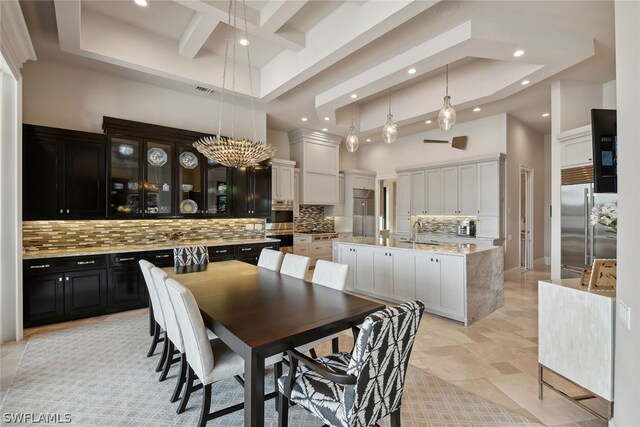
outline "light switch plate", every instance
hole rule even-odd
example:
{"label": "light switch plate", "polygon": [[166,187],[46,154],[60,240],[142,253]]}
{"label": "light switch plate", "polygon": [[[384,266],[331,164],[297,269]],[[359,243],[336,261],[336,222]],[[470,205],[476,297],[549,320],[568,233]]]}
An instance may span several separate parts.
{"label": "light switch plate", "polygon": [[618,307],[618,316],[619,318],[626,327],[627,329],[631,329],[631,309],[623,300],[619,300]]}

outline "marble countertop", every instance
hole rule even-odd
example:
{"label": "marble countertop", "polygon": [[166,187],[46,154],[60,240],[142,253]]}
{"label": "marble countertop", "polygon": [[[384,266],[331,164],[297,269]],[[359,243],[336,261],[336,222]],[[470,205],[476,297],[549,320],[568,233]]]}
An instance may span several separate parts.
{"label": "marble countertop", "polygon": [[411,250],[423,251],[435,253],[464,255],[474,253],[490,250],[498,247],[494,246],[469,244],[460,244],[450,243],[436,244],[414,243],[395,239],[387,238],[361,237],[336,238],[332,241],[339,243],[375,246]]}
{"label": "marble countertop", "polygon": [[170,249],[177,247],[202,246],[220,246],[246,244],[278,242],[280,239],[264,238],[258,239],[217,240],[209,240],[194,242],[160,243],[152,245],[130,245],[108,246],[85,248],[61,249],[42,250],[23,252],[23,259],[35,259],[74,256],[94,255],[118,253],[129,252],[137,252]]}
{"label": "marble countertop", "polygon": [[579,291],[588,293],[609,298],[616,298],[616,290],[611,290],[595,289],[591,290],[586,286],[582,286],[580,283],[580,279],[576,278],[571,279],[545,280],[544,282],[563,287],[573,289]]}

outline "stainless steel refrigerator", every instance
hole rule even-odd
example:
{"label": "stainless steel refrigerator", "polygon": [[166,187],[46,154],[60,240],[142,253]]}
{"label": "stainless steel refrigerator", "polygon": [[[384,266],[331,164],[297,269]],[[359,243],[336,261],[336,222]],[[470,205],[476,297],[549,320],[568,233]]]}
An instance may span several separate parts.
{"label": "stainless steel refrigerator", "polygon": [[353,212],[353,236],[375,237],[375,213],[374,190],[354,189],[353,192],[354,203]]}
{"label": "stainless steel refrigerator", "polygon": [[586,268],[591,268],[594,259],[616,259],[616,233],[607,232],[601,225],[592,226],[590,220],[591,211],[593,206],[617,201],[617,194],[611,193],[594,193],[592,184],[562,185],[561,202],[561,250],[562,278],[569,278],[580,277],[582,270]]}

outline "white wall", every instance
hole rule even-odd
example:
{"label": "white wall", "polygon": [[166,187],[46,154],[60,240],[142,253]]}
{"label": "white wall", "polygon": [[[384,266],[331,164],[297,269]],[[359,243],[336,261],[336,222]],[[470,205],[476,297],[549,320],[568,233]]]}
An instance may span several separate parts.
{"label": "white wall", "polygon": [[505,181],[506,179],[506,238],[505,271],[520,266],[519,246],[520,232],[520,218],[519,214],[520,198],[520,166],[525,166],[533,170],[533,203],[532,222],[533,260],[544,257],[544,244],[545,240],[544,223],[544,188],[545,176],[544,153],[544,136],[511,115],[507,115],[507,124],[506,128],[507,140]]}
{"label": "white wall", "polygon": [[287,132],[271,129],[267,129],[267,142],[275,147],[276,151],[275,158],[280,159],[286,160],[290,160],[290,146],[288,137]]}
{"label": "white wall", "polygon": [[[103,116],[107,116],[136,121],[208,133],[217,133],[220,103],[214,99],[194,94],[190,94],[95,71],[45,60],[25,64],[23,71],[24,90],[23,97],[25,123],[35,124],[93,132],[102,132]],[[236,106],[235,117],[235,136],[254,139],[252,118],[249,109]],[[262,140],[266,138],[266,116],[264,112],[256,111],[255,116],[258,138]],[[228,136],[231,132],[231,123],[230,105],[225,104],[222,133]]]}
{"label": "white wall", "polygon": [[[433,162],[456,161],[468,157],[506,152],[506,114],[500,114],[494,116],[458,124],[450,131],[446,132],[436,129],[416,134],[398,137],[397,141],[391,145],[380,143],[361,145],[357,153],[357,169],[376,171],[378,176],[394,176],[396,168]],[[467,149],[463,151],[451,148],[448,144],[426,144],[422,142],[424,138],[449,140],[454,136],[464,136],[468,136]],[[343,153],[341,149],[341,170],[343,161]]]}
{"label": "white wall", "polygon": [[562,112],[560,120],[560,132],[570,130],[582,126],[590,124],[591,120],[590,110],[593,108],[601,108],[603,96],[603,89],[602,85],[585,82],[573,81],[561,81],[560,94],[562,98]]}
{"label": "white wall", "polygon": [[615,109],[617,105],[616,98],[616,79],[611,81],[603,84],[602,87],[602,108],[607,109]]}
{"label": "white wall", "polygon": [[544,246],[544,251],[545,263],[550,263],[551,251],[551,219],[550,215],[551,197],[551,137],[549,133],[544,136],[544,214],[544,235],[545,239]]}
{"label": "white wall", "polygon": [[637,426],[640,419],[640,407],[639,403],[640,389],[640,287],[638,281],[640,277],[640,224],[637,219],[640,208],[640,167],[640,86],[638,78],[640,74],[640,2],[634,2],[615,0],[615,25],[617,100],[618,170],[618,204],[619,226],[617,242],[618,250],[617,299],[624,302],[631,307],[631,329],[627,329],[620,320],[616,320],[615,343],[615,425],[619,427]]}

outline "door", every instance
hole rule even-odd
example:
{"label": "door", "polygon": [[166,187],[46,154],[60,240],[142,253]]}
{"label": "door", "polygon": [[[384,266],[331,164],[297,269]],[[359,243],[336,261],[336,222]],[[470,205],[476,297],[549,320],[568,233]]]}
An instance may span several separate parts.
{"label": "door", "polygon": [[62,273],[54,273],[50,274],[24,275],[24,293],[23,306],[24,326],[28,327],[62,321],[64,316],[64,279]]}
{"label": "door", "polygon": [[459,177],[459,187],[458,194],[459,198],[458,205],[458,213],[465,215],[476,215],[478,210],[477,169],[476,164],[471,164],[469,165],[462,165],[458,167]]}
{"label": "door", "polygon": [[426,178],[426,213],[430,215],[438,215],[443,213],[442,202],[442,173],[440,169],[432,169],[426,171],[425,180]]}
{"label": "door", "polygon": [[561,193],[561,253],[562,277],[579,277],[583,268],[587,268],[589,263],[588,249],[589,207],[588,201],[591,188],[591,184],[579,184],[575,185],[568,185],[562,186]]}
{"label": "door", "polygon": [[416,255],[415,264],[416,277],[415,290],[415,296],[424,303],[427,309],[434,310],[438,307],[440,288],[440,263],[436,262],[437,258],[434,254],[426,253]]}
{"label": "door", "polygon": [[251,210],[250,205],[251,198],[250,187],[250,168],[232,168],[231,204],[232,212],[232,216],[248,216]]}
{"label": "door", "polygon": [[174,198],[175,190],[173,186],[174,181],[172,172],[173,164],[173,144],[160,142],[146,141],[143,156],[145,168],[143,185],[144,203],[144,214],[148,217],[155,217],[159,215],[170,215],[175,214],[174,203]]}
{"label": "door", "polygon": [[363,221],[364,225],[363,234],[366,237],[375,237],[376,232],[375,215],[375,199],[372,197],[365,200],[365,207]]}
{"label": "door", "polygon": [[271,192],[272,188],[271,177],[272,179],[271,167],[267,164],[254,165],[252,172],[252,184],[251,188],[252,192],[252,216],[267,217],[271,215],[271,204],[272,196]]}
{"label": "door", "polygon": [[528,270],[533,267],[533,247],[532,234],[533,190],[532,170],[521,165],[520,176],[519,226],[520,258],[520,264],[521,268]]}
{"label": "door", "polygon": [[464,321],[465,303],[465,281],[464,276],[465,260],[463,256],[445,255],[439,255],[435,262],[440,264],[440,280],[439,295],[436,310],[443,312],[458,320]]}
{"label": "door", "polygon": [[500,195],[499,187],[499,162],[494,161],[492,162],[488,162],[478,163],[477,168],[478,181],[477,185],[478,191],[478,216],[498,216],[500,203],[499,199]]}
{"label": "door", "polygon": [[443,208],[442,213],[446,215],[456,215],[458,212],[458,167],[456,166],[450,167],[442,168],[442,176]]}
{"label": "door", "polygon": [[277,166],[273,168],[272,179],[276,178],[275,187],[278,193],[273,195],[273,200],[282,200],[289,201],[293,200],[293,192],[294,168],[289,166]]}
{"label": "door", "polygon": [[111,217],[135,217],[142,215],[141,200],[141,174],[140,161],[142,141],[138,139],[132,138],[110,137],[109,142],[109,180],[107,185],[109,197],[108,215]]}
{"label": "door", "polygon": [[64,141],[62,137],[59,138],[39,135],[37,137],[29,127],[25,126],[23,149],[23,218],[27,220],[60,219],[64,216],[63,181],[63,151]]}
{"label": "door", "polygon": [[425,180],[425,171],[419,171],[415,172],[411,172],[411,215],[417,215],[426,214],[426,201],[425,199],[426,195]]}
{"label": "door", "polygon": [[356,256],[354,248],[351,246],[343,245],[339,245],[339,263],[345,264],[349,266],[349,269],[347,279],[347,283],[346,287],[349,289],[354,289],[355,282],[356,262]]}
{"label": "door", "polygon": [[411,215],[411,177],[409,173],[400,173],[397,177],[397,198],[396,203],[397,215],[398,217]]}
{"label": "door", "polygon": [[[293,197],[294,202],[293,213],[294,217],[299,217],[300,195],[300,171],[294,171],[294,199]],[[340,200],[342,203],[342,208],[344,205],[344,178],[340,178],[342,179],[342,191]],[[336,214],[337,217],[343,214],[341,210],[340,215]]]}
{"label": "door", "polygon": [[230,207],[228,195],[229,184],[231,173],[231,169],[210,160],[206,161],[206,175],[205,179],[206,197],[206,216],[213,216],[226,217],[230,215]]}
{"label": "door", "polygon": [[358,246],[354,247],[356,259],[355,289],[362,290],[368,292],[373,292],[374,287],[373,286],[374,282],[373,275],[373,257],[374,247]]}
{"label": "door", "polygon": [[71,272],[66,273],[64,283],[65,307],[65,317],[69,319],[73,318],[88,317],[96,315],[103,314],[107,306],[107,279],[106,269],[98,269],[96,270],[87,270]]}
{"label": "door", "polygon": [[178,214],[186,216],[201,215],[204,211],[205,203],[202,177],[203,163],[205,159],[191,144],[176,144],[177,158],[176,172],[177,184],[176,190],[177,208]]}
{"label": "door", "polygon": [[391,296],[392,270],[393,258],[390,251],[385,248],[376,248],[373,252],[373,290],[377,295],[386,296]]}
{"label": "door", "polygon": [[108,300],[110,311],[117,311],[144,307],[146,304],[146,286],[139,267],[136,265],[128,267],[117,267],[109,269],[108,292]]}
{"label": "door", "polygon": [[353,215],[352,219],[353,227],[353,236],[364,236],[365,230],[365,222],[364,218],[366,214],[367,208],[367,199],[354,197],[353,206]]}
{"label": "door", "polygon": [[106,173],[105,169],[106,161],[106,148],[105,144],[82,141],[67,141],[65,145],[65,212],[68,218],[106,218],[106,195],[105,191]]}
{"label": "door", "polygon": [[405,301],[416,299],[416,273],[415,266],[416,257],[413,252],[392,250],[394,251],[390,251],[392,262],[392,286],[391,295],[395,298]]}

